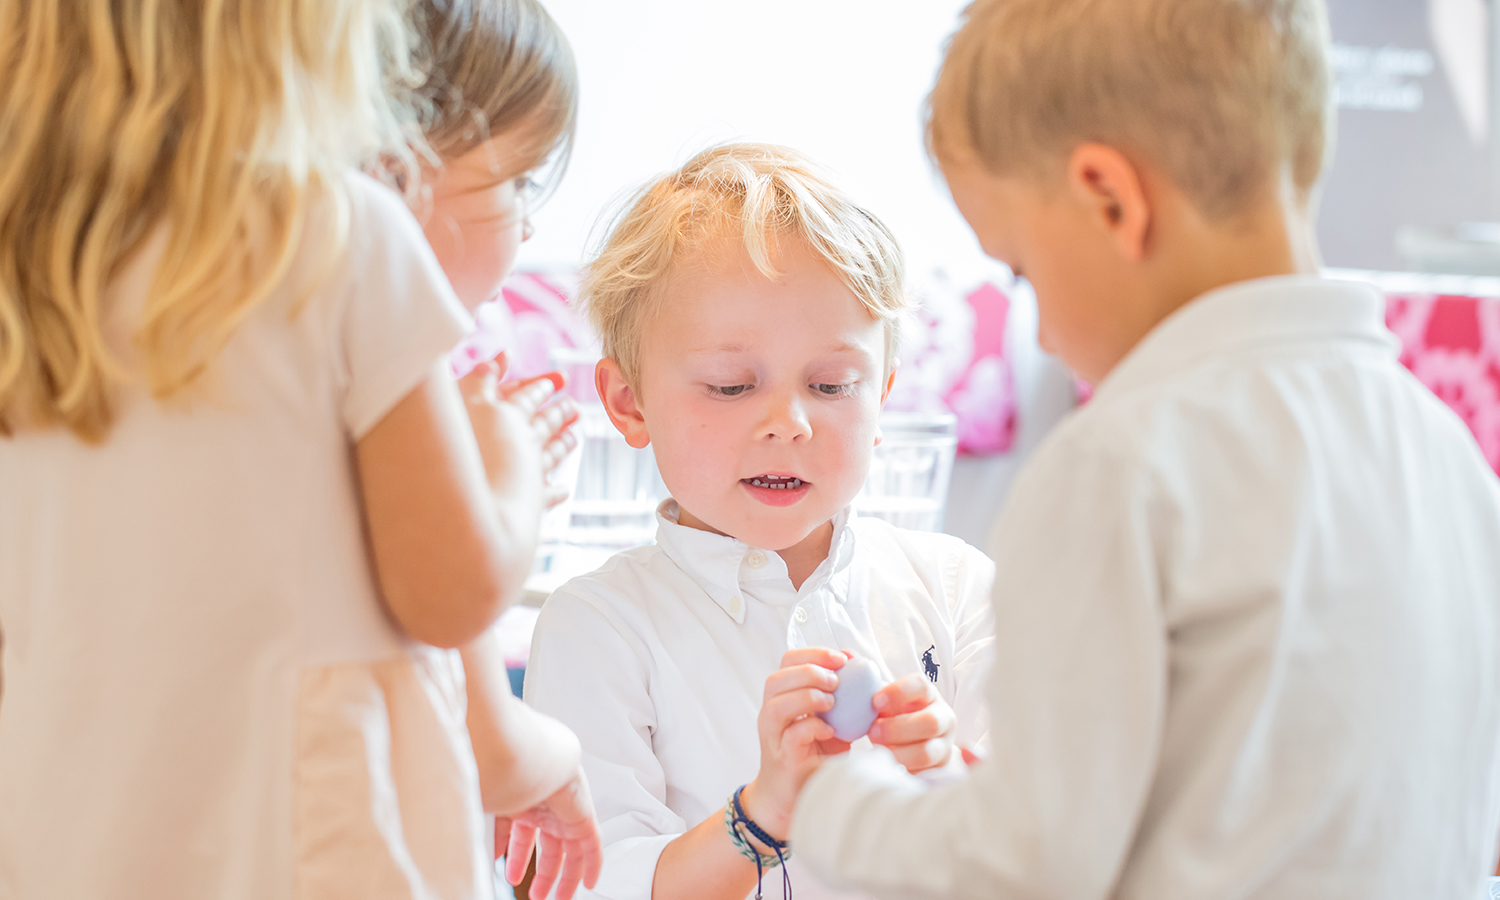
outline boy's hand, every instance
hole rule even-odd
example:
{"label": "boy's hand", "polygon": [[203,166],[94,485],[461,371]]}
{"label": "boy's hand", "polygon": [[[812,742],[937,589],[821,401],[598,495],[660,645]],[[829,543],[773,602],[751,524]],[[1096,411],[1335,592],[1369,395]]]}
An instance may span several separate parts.
{"label": "boy's hand", "polygon": [[781,660],[781,668],[768,677],[757,723],[760,740],[760,769],[756,779],[746,786],[740,800],[746,815],[778,840],[785,840],[795,802],[803,784],[824,759],[849,750],[849,743],[833,738],[833,728],[814,714],[832,708],[837,679],[835,672],[848,660],[843,652],[822,648],[804,648],[788,651]]}
{"label": "boy's hand", "polygon": [[580,883],[591,890],[597,882],[602,863],[602,844],[586,779],[580,767],[568,784],[534,807],[508,818],[496,819],[496,852],[505,847],[507,881],[515,886],[523,880],[534,847],[537,853],[536,871],[530,889],[530,896],[544,899],[555,884],[557,900],[570,900]]}
{"label": "boy's hand", "polygon": [[956,725],[956,715],[938,693],[936,687],[919,673],[912,673],[893,682],[875,694],[873,701],[879,716],[867,735],[872,742],[889,748],[900,763],[913,773],[947,764],[955,750],[954,732]]}

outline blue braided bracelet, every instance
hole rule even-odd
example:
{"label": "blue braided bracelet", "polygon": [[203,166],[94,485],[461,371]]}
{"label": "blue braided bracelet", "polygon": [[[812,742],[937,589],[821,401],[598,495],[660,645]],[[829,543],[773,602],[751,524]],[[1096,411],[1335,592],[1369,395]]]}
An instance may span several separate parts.
{"label": "blue braided bracelet", "polygon": [[[754,900],[762,900],[762,888],[763,870],[780,866],[783,874],[783,888],[785,900],[792,900],[790,879],[784,864],[791,856],[789,842],[776,840],[745,814],[739,798],[746,785],[740,785],[727,800],[725,813],[726,824],[732,840],[741,854],[755,862],[757,870],[757,885]],[[775,857],[760,854],[740,830],[740,825],[762,844],[775,850]]]}

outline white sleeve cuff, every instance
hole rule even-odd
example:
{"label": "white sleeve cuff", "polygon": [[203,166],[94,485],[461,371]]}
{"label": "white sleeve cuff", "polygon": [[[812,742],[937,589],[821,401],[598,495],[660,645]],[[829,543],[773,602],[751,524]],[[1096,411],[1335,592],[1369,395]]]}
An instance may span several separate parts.
{"label": "white sleeve cuff", "polygon": [[592,892],[581,887],[576,897],[602,900],[650,900],[657,863],[664,848],[680,835],[668,834],[626,838],[615,841],[604,848],[603,863],[599,880]]}

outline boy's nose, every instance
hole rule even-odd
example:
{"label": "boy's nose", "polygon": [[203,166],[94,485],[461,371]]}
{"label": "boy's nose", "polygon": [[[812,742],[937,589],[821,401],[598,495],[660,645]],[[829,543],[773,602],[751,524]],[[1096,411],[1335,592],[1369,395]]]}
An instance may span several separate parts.
{"label": "boy's nose", "polygon": [[529,240],[534,234],[534,228],[528,214],[522,221],[521,235],[520,239],[523,243]]}
{"label": "boy's nose", "polygon": [[811,437],[811,428],[803,399],[791,390],[781,392],[772,392],[768,400],[759,429],[758,437],[765,439],[776,439],[790,441],[807,439]]}

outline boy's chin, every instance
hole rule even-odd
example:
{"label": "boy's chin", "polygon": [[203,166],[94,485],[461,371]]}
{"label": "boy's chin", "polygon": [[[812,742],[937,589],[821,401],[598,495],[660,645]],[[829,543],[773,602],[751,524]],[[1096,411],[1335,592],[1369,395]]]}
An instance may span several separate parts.
{"label": "boy's chin", "polygon": [[816,513],[809,515],[783,515],[788,521],[765,521],[765,518],[778,518],[777,516],[759,517],[760,521],[745,523],[744,535],[735,535],[739,540],[754,547],[779,553],[790,550],[819,535],[820,530],[829,524],[837,513],[837,510],[826,515]]}

